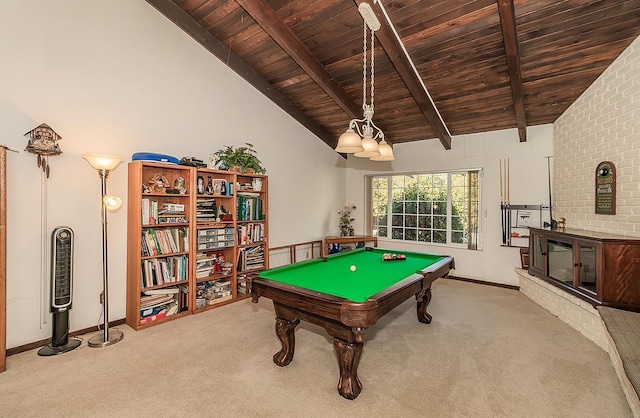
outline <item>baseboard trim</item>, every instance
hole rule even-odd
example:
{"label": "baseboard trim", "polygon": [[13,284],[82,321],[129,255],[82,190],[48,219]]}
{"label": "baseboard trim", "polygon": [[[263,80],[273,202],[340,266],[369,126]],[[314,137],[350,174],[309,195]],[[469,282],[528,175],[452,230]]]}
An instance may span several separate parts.
{"label": "baseboard trim", "polygon": [[[51,338],[46,339],[11,348],[6,350],[6,355],[9,356],[44,346],[51,343]],[[486,285],[514,290],[519,290],[519,286],[516,286],[473,279],[458,277],[449,275],[445,278],[449,279],[468,282],[482,285]],[[97,331],[97,326],[87,328],[70,332],[70,336],[73,337]],[[110,326],[116,326],[124,324],[127,321],[123,318],[115,321],[110,321]]]}
{"label": "baseboard trim", "polygon": [[[6,350],[6,355],[7,357],[12,355],[42,347],[46,345],[51,343],[52,337],[47,339],[38,341],[14,347]],[[99,331],[97,326],[93,326],[88,328],[78,330],[70,332],[68,336],[73,337],[83,335],[90,333]],[[108,322],[110,327],[114,327],[120,325],[125,324],[126,320],[124,318],[117,320]]]}
{"label": "baseboard trim", "polygon": [[446,277],[449,279],[468,282],[477,284],[486,285],[503,288],[519,291],[519,286],[504,284],[485,281],[481,280],[465,278],[461,277],[453,276],[450,275]]}

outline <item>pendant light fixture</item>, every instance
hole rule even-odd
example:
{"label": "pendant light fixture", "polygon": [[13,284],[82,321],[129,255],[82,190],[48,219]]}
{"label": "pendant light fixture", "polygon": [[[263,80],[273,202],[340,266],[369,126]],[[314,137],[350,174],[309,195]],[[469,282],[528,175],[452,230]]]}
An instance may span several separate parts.
{"label": "pendant light fixture", "polygon": [[[343,153],[354,153],[355,157],[369,158],[374,161],[390,161],[395,159],[392,148],[385,140],[383,131],[373,123],[372,119],[374,114],[374,42],[375,36],[374,32],[380,28],[380,23],[371,7],[368,3],[363,2],[357,7],[364,21],[363,32],[363,119],[352,119],[349,123],[348,129],[340,137],[335,151]],[[367,39],[370,31],[371,39],[370,80],[370,103],[367,103]]]}

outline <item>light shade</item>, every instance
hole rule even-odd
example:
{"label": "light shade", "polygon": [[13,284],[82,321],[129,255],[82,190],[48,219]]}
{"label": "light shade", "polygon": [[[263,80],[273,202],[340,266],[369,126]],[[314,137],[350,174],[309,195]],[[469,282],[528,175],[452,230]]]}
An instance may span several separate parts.
{"label": "light shade", "polygon": [[348,128],[340,137],[337,145],[335,149],[336,152],[345,153],[354,153],[363,151],[363,148],[361,144],[361,138],[352,128]]}
{"label": "light shade", "polygon": [[99,170],[103,170],[110,171],[114,169],[119,163],[123,161],[123,157],[109,155],[97,154],[83,154],[82,157],[88,161],[94,169]]}
{"label": "light shade", "polygon": [[111,211],[116,210],[122,205],[122,199],[116,196],[112,195],[107,195],[103,197],[103,205],[104,203],[106,209]]}
{"label": "light shade", "polygon": [[363,151],[353,154],[357,157],[367,158],[379,156],[381,154],[378,150],[378,144],[375,139],[374,139],[369,135],[365,135],[361,142],[362,142]]}
{"label": "light shade", "polygon": [[375,156],[370,158],[371,160],[376,161],[390,161],[395,160],[392,147],[383,139],[378,145],[378,150],[380,154],[379,156]]}

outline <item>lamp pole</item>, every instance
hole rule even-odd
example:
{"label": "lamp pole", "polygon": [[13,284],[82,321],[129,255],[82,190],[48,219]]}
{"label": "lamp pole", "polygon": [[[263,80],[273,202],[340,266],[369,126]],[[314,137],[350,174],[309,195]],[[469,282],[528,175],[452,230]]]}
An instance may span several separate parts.
{"label": "lamp pole", "polygon": [[[103,291],[101,301],[103,308],[103,333],[95,335],[88,340],[89,347],[98,348],[105,347],[116,343],[123,339],[123,335],[122,331],[116,330],[109,330],[108,279],[108,249],[107,226],[107,203],[105,202],[106,192],[106,182],[110,169],[99,166],[95,166],[91,159],[92,155],[87,155],[86,158],[98,172],[101,180],[101,215],[102,237],[102,265]],[[112,170],[122,159],[116,156],[111,168]],[[95,156],[98,157],[108,157],[106,156]]]}

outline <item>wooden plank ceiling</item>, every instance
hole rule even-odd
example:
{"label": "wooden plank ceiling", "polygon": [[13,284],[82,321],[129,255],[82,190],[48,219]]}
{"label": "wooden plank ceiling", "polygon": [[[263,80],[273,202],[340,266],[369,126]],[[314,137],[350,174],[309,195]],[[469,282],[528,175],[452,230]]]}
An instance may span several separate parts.
{"label": "wooden plank ceiling", "polygon": [[363,1],[370,4],[383,26],[376,33],[375,56],[375,123],[384,131],[387,142],[396,143],[438,139],[446,150],[451,148],[451,136],[513,128],[518,128],[520,141],[526,141],[526,127],[554,122],[640,33],[640,0],[432,0],[382,0],[382,6],[372,0],[146,0],[332,148],[351,118],[362,117],[362,76],[363,21],[356,7]]}

